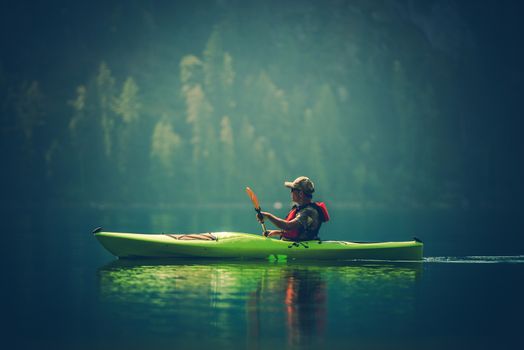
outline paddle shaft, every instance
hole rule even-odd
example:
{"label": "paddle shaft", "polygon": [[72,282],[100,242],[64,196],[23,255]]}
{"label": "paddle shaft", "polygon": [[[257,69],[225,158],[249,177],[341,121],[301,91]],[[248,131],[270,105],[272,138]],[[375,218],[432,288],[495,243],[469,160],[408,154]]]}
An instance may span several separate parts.
{"label": "paddle shaft", "polygon": [[253,191],[248,187],[246,187],[246,191],[252,202],[257,213],[257,216],[260,221],[263,231],[263,235],[266,236],[266,234],[267,230],[265,225],[263,216],[261,213],[261,209],[259,204],[258,199]]}
{"label": "paddle shaft", "polygon": [[255,208],[257,215],[260,220],[261,225],[263,230],[263,234],[266,235],[267,230],[264,222],[263,215],[261,213],[261,209],[259,208]]}

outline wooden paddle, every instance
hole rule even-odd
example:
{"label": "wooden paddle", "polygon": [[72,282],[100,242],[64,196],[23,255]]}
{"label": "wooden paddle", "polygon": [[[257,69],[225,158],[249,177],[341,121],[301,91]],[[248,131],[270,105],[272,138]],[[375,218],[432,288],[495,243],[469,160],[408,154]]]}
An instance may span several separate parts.
{"label": "wooden paddle", "polygon": [[253,191],[248,187],[246,187],[246,191],[252,202],[257,213],[257,216],[261,223],[262,229],[263,229],[263,233],[261,233],[265,236],[267,236],[267,231],[261,211],[258,199]]}

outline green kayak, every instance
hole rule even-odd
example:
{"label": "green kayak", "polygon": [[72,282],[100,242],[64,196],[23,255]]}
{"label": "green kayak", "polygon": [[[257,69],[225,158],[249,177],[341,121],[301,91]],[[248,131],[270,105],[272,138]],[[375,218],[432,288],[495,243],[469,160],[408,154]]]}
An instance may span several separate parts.
{"label": "green kayak", "polygon": [[110,253],[120,258],[211,258],[242,259],[261,259],[340,260],[422,260],[423,252],[423,243],[416,239],[412,241],[400,242],[358,242],[336,241],[320,241],[316,240],[300,242],[285,241],[254,234],[229,232],[219,232],[200,234],[149,234],[104,232],[100,227],[92,231],[98,240]]}

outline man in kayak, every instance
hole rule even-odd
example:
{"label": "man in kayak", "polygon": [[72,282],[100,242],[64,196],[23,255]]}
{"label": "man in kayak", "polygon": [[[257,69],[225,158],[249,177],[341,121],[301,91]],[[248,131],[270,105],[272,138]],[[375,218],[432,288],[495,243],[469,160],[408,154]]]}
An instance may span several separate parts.
{"label": "man in kayak", "polygon": [[[315,190],[313,182],[307,177],[301,176],[291,182],[285,182],[284,185],[291,189],[291,197],[293,202],[296,203],[288,214],[286,219],[282,219],[268,212],[261,212],[262,217],[266,217],[276,226],[281,230],[271,230],[264,234],[267,236],[279,236],[283,239],[295,241],[301,241],[317,239],[321,223],[330,220],[324,203],[315,203],[311,201]],[[260,222],[261,220],[257,217]]]}

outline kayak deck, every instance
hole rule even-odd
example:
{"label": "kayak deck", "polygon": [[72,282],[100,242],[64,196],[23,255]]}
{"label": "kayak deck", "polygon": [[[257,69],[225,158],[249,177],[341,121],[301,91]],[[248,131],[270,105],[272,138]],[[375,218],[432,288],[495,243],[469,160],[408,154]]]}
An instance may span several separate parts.
{"label": "kayak deck", "polygon": [[232,232],[220,232],[201,234],[144,234],[95,231],[94,235],[103,246],[111,253],[120,258],[216,258],[239,259],[267,259],[272,257],[289,259],[340,260],[422,260],[423,246],[422,242],[416,240],[403,242],[376,242],[370,243],[339,241],[318,241],[318,240],[299,242],[284,241],[253,234]]}

